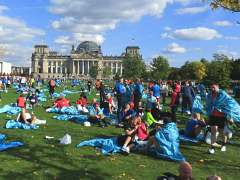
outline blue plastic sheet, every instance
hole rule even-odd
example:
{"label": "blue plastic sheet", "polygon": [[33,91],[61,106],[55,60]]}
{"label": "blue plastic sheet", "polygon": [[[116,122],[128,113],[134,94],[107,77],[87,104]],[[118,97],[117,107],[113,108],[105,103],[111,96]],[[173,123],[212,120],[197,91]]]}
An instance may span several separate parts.
{"label": "blue plastic sheet", "polygon": [[112,153],[116,153],[121,152],[121,148],[122,147],[118,146],[117,142],[117,138],[115,137],[113,138],[105,139],[101,138],[91,139],[93,140],[84,141],[77,145],[78,148],[84,146],[89,146],[96,147],[96,148],[101,150],[102,154],[107,155]]}
{"label": "blue plastic sheet", "polygon": [[21,108],[17,107],[14,107],[10,105],[5,105],[4,107],[0,108],[0,113],[6,113],[10,115],[15,115],[19,113],[20,111],[21,113]]}
{"label": "blue plastic sheet", "polygon": [[8,120],[5,127],[8,129],[27,129],[25,130],[37,129],[40,127],[36,125],[22,123],[18,121],[13,120],[9,120],[9,122]]}
{"label": "blue plastic sheet", "polygon": [[156,156],[160,158],[164,158],[176,161],[184,161],[185,159],[181,153],[179,149],[179,134],[178,129],[175,123],[168,123],[161,129],[156,133],[155,137],[157,141],[159,146],[156,147],[154,152]]}
{"label": "blue plastic sheet", "polygon": [[65,90],[61,93],[66,95],[79,93],[79,91],[73,91],[69,90]]}
{"label": "blue plastic sheet", "polygon": [[54,118],[58,120],[65,121],[72,120],[78,123],[83,123],[87,121],[88,121],[88,116],[86,115],[70,115],[64,114],[62,115],[54,116]]}
{"label": "blue plastic sheet", "polygon": [[211,91],[209,94],[207,98],[206,107],[207,115],[211,115],[211,114],[215,108],[219,111],[224,113],[226,115],[227,119],[233,119],[235,122],[240,123],[240,106],[236,100],[234,99],[223,90],[220,90],[217,96],[213,102],[212,97]]}
{"label": "blue plastic sheet", "polygon": [[72,106],[68,106],[70,107],[64,107],[60,109],[55,107],[53,107],[49,108],[47,112],[52,113],[63,114],[74,115],[78,115],[79,113],[79,112],[76,107]]}
{"label": "blue plastic sheet", "polygon": [[204,113],[204,108],[201,101],[201,97],[198,95],[196,96],[195,97],[193,101],[192,110],[192,112],[200,113]]}
{"label": "blue plastic sheet", "polygon": [[204,136],[200,134],[200,135],[195,138],[191,138],[185,135],[180,135],[179,137],[180,141],[186,142],[197,143],[204,140]]}
{"label": "blue plastic sheet", "polygon": [[0,151],[3,151],[7,149],[18,147],[24,145],[22,142],[17,141],[9,142],[5,142],[6,136],[7,135],[1,134],[0,135]]}

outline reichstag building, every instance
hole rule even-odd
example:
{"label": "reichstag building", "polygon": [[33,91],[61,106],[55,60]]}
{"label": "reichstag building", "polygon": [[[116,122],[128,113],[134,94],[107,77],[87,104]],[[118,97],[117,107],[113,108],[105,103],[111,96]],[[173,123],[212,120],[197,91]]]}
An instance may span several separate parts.
{"label": "reichstag building", "polygon": [[[122,75],[123,71],[123,67],[122,62],[127,54],[131,56],[140,56],[139,47],[135,46],[128,46],[123,54],[119,56],[104,56],[102,53],[101,47],[95,43],[90,41],[85,41],[78,45],[76,49],[73,45],[71,50],[70,55],[61,55],[57,52],[51,51],[47,45],[35,45],[35,49],[32,55],[31,62],[32,60],[32,72],[35,77],[40,76],[41,78],[58,77],[71,77],[86,78],[90,77],[89,74],[90,68],[93,66],[97,66],[100,72],[105,69],[103,68],[108,66],[111,70],[112,77],[116,74]],[[98,78],[101,78],[101,72],[100,74]]]}

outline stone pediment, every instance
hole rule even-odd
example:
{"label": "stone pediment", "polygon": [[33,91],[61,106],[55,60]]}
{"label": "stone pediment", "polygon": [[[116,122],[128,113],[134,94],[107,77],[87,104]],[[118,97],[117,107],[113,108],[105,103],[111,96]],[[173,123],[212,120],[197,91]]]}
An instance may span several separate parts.
{"label": "stone pediment", "polygon": [[83,52],[84,53],[72,53],[71,56],[74,60],[75,58],[78,59],[93,59],[98,58],[98,56],[94,54],[87,53]]}

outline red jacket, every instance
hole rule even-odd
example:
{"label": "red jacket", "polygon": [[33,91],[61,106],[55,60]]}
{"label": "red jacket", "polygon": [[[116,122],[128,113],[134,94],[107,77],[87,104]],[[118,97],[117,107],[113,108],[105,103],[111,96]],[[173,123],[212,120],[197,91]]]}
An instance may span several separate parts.
{"label": "red jacket", "polygon": [[77,104],[84,106],[87,106],[88,101],[86,100],[88,99],[82,97],[80,98],[76,101],[76,105]]}
{"label": "red jacket", "polygon": [[176,103],[178,94],[175,90],[174,92],[173,90],[171,98],[171,102],[170,106],[178,105]]}
{"label": "red jacket", "polygon": [[69,101],[69,100],[64,98],[59,100],[58,100],[54,102],[54,106],[61,109],[61,108],[65,107],[69,107],[70,106]]}
{"label": "red jacket", "polygon": [[23,97],[18,97],[17,102],[17,106],[23,108],[25,107],[25,98]]}

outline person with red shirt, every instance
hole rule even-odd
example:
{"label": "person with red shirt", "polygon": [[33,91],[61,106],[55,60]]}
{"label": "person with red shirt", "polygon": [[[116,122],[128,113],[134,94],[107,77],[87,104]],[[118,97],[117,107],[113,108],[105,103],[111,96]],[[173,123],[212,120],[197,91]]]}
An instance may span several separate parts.
{"label": "person with red shirt", "polygon": [[60,109],[64,107],[69,107],[70,105],[70,104],[69,100],[63,97],[62,97],[58,98],[58,99],[54,101],[54,106]]}
{"label": "person with red shirt", "polygon": [[26,105],[25,98],[22,94],[17,98],[17,106],[21,108],[25,108]]}
{"label": "person with red shirt", "polygon": [[[208,123],[211,127],[211,146],[209,150],[210,155],[215,153],[214,147],[221,147],[221,151],[226,151],[226,147],[227,137],[224,133],[223,129],[224,129],[225,124],[227,121],[226,115],[215,108],[213,104],[214,104],[215,99],[218,98],[220,91],[219,87],[217,84],[213,84],[211,87],[211,91],[208,97],[208,101],[211,102],[208,106],[211,106],[207,108],[210,109],[209,115],[209,119]],[[221,132],[222,136],[222,146],[218,144],[217,143],[217,139],[216,135],[218,130]]]}
{"label": "person with red shirt", "polygon": [[172,117],[172,121],[176,122],[176,114],[179,103],[179,95],[180,95],[178,91],[177,86],[176,86],[173,91],[171,97],[171,102],[170,104]]}
{"label": "person with red shirt", "polygon": [[87,113],[89,112],[87,108],[88,101],[86,96],[83,94],[82,93],[80,97],[76,102],[78,111],[82,112]]}

